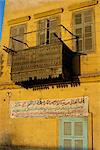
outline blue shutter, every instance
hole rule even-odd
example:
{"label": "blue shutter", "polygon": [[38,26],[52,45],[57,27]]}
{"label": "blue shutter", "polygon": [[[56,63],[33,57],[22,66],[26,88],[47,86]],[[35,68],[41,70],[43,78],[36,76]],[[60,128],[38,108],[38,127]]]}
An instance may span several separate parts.
{"label": "blue shutter", "polygon": [[60,150],[85,150],[89,149],[87,147],[87,118],[83,117],[83,118],[78,117],[80,118],[73,118],[75,117],[69,118],[69,117],[67,118],[62,118],[60,121],[60,129],[59,136]]}

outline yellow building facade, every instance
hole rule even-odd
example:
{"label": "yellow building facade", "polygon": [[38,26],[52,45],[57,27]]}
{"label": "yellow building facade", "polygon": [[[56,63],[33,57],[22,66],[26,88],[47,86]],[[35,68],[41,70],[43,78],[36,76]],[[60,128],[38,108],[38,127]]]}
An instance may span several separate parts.
{"label": "yellow building facade", "polygon": [[[21,7],[13,5],[13,11],[8,3],[11,1],[6,1],[2,38],[0,50],[0,101],[1,99],[0,108],[0,141],[1,149],[26,149],[53,150],[57,149],[64,150],[64,149],[69,150],[73,149],[76,150],[99,150],[100,142],[99,143],[100,131],[99,125],[100,123],[100,60],[100,40],[99,36],[100,30],[100,2],[96,0],[89,0],[80,1],[82,0],[73,1],[62,0],[58,1],[41,2],[37,5],[29,4],[29,1],[26,5],[20,3]],[[36,58],[33,68],[29,63]],[[58,80],[57,77],[61,74],[62,78]],[[56,67],[49,68],[51,64]],[[80,57],[77,59],[74,55]],[[43,58],[47,55],[45,59]],[[50,51],[54,52],[49,53]]]}

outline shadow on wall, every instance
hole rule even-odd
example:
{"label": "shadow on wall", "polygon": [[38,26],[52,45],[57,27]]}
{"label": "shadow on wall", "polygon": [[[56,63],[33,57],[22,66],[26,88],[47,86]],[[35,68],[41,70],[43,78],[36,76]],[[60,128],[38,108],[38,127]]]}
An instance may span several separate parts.
{"label": "shadow on wall", "polygon": [[[53,148],[46,147],[42,147],[34,146],[36,147],[28,146],[17,146],[19,145],[15,146],[16,145],[12,146],[9,145],[8,147],[7,145],[5,146],[1,145],[3,146],[0,146],[0,150],[72,150],[72,148],[55,148],[51,147]],[[92,150],[90,149],[86,149],[81,148],[77,149],[73,149],[76,150]]]}
{"label": "shadow on wall", "polygon": [[[11,138],[14,138],[10,136],[12,135],[6,134],[7,135],[3,136],[2,140],[2,144],[0,146],[0,150],[72,150],[69,146],[69,148],[65,148],[61,147],[62,148],[58,147],[46,147],[40,146],[42,147],[36,146],[22,145],[13,145],[12,142]],[[85,149],[81,148],[78,148],[73,150],[91,150],[92,149],[87,149],[83,148]]]}
{"label": "shadow on wall", "polygon": [[[9,147],[10,146],[12,145],[11,135],[8,133],[9,134],[5,134],[2,136],[2,140],[1,142],[0,140],[0,150],[7,150],[8,147],[8,150],[10,150]],[[1,143],[2,142],[2,144]]]}

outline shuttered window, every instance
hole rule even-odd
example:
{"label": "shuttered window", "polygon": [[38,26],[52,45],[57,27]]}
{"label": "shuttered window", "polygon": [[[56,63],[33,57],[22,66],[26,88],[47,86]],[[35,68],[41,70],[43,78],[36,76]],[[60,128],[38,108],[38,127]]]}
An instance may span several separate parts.
{"label": "shuttered window", "polygon": [[60,130],[59,134],[60,132],[59,138],[60,136],[59,141],[60,139],[59,143],[60,141],[60,150],[88,150],[87,145],[87,118],[83,117],[83,118],[78,117],[80,118],[72,118],[74,117],[70,118],[69,117],[67,118],[62,118],[61,121],[60,126]]}
{"label": "shuttered window", "polygon": [[[9,41],[9,48],[10,48],[15,51],[21,50],[26,48],[26,45],[22,43],[20,43],[22,42],[26,42],[26,35],[24,33],[26,32],[27,28],[26,24],[22,24],[20,25],[19,25],[11,27],[10,32],[10,37],[14,37],[12,38],[17,39],[16,40],[15,40],[14,40],[10,38]],[[11,65],[12,57],[10,53],[8,56],[8,65]],[[15,41],[18,40],[21,42],[17,42],[19,41]]]}
{"label": "shuttered window", "polygon": [[26,24],[22,24],[20,25],[16,25],[18,26],[11,27],[10,33],[10,37],[11,37],[15,38],[16,40],[11,39],[10,40],[10,46],[9,47],[14,50],[16,51],[21,50],[25,48],[25,45],[23,43],[16,41],[17,40],[24,42],[25,42],[26,38],[25,39],[25,34],[24,34],[26,31]]}
{"label": "shuttered window", "polygon": [[[93,51],[94,47],[94,22],[93,9],[91,8],[92,9],[88,9],[73,13],[73,28],[74,32],[78,37],[79,35],[79,51],[83,51],[84,52],[89,51],[87,52],[92,51]],[[76,50],[76,43],[74,43],[74,47]]]}
{"label": "shuttered window", "polygon": [[60,25],[59,27],[60,23],[60,16],[55,16],[47,18],[46,18],[38,21],[38,32],[37,36],[38,36],[37,40],[37,44],[40,45],[45,45],[53,42],[58,38],[53,34],[56,34],[59,38],[60,36]]}
{"label": "shuttered window", "polygon": [[38,44],[40,45],[44,45],[46,41],[45,42],[46,36],[45,32],[46,30],[46,20],[45,19],[43,20],[39,20],[38,25]]}

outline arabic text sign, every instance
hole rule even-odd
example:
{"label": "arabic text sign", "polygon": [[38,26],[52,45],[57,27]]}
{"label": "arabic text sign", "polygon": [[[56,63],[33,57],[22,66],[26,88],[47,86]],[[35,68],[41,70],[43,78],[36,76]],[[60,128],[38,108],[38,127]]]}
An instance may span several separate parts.
{"label": "arabic text sign", "polygon": [[55,100],[47,99],[49,100],[42,100],[20,101],[11,101],[10,106],[10,113],[11,118],[29,118],[46,117],[59,117],[76,116],[87,116],[88,114],[88,97],[77,97],[79,98],[74,98]]}

